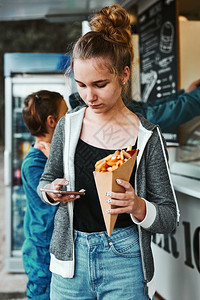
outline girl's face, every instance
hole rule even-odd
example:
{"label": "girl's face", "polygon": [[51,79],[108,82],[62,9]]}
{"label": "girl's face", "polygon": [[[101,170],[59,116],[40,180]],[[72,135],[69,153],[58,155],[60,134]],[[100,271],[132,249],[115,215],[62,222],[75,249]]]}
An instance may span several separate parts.
{"label": "girl's face", "polygon": [[75,59],[74,64],[74,76],[77,86],[78,91],[81,97],[91,110],[97,113],[104,113],[110,111],[112,108],[117,106],[122,100],[121,96],[122,88],[121,80],[127,81],[128,79],[126,74],[120,78],[115,74],[111,73],[106,66],[109,62],[108,59],[97,59],[93,58],[87,60]]}

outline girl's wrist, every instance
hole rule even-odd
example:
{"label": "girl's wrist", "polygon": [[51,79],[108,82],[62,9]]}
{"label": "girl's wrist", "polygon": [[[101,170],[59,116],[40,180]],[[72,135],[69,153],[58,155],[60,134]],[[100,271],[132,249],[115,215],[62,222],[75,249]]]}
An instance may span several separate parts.
{"label": "girl's wrist", "polygon": [[136,218],[140,221],[143,221],[146,215],[146,204],[144,200],[145,199],[143,199],[138,196],[136,196],[137,198],[138,207],[137,208],[132,214],[132,216]]}

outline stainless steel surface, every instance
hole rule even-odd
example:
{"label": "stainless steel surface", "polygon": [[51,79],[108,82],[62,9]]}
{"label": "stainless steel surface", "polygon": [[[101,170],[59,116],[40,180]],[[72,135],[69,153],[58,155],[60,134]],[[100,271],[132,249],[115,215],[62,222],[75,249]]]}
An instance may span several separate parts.
{"label": "stainless steel surface", "polygon": [[50,0],[0,0],[0,21],[26,20],[29,19],[46,19],[51,21],[55,20],[55,22],[61,21],[68,22],[66,21],[86,20],[91,13],[100,8],[117,3],[121,5],[126,9],[138,1],[136,0],[79,0],[56,0],[58,1]]}
{"label": "stainless steel surface", "polygon": [[[31,19],[46,19],[52,22],[69,22],[86,20],[91,13],[98,9],[112,4],[117,3],[121,5],[126,9],[127,9],[140,2],[145,0],[80,0],[15,0],[0,0],[0,21],[28,20]],[[194,0],[186,1],[188,0],[179,0],[179,14],[187,17],[190,19],[200,19],[200,1]]]}

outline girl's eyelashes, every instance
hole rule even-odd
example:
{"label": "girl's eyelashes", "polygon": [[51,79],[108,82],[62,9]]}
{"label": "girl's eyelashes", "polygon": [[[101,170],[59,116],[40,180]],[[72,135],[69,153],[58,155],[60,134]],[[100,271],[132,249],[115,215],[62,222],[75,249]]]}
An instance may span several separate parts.
{"label": "girl's eyelashes", "polygon": [[82,83],[78,82],[76,82],[79,87],[86,87],[86,85]]}
{"label": "girl's eyelashes", "polygon": [[[107,87],[105,86],[109,83],[105,82],[107,83],[100,84],[94,83],[94,86],[98,88],[102,88]],[[80,88],[85,88],[86,86],[86,85],[81,83],[77,83]]]}
{"label": "girl's eyelashes", "polygon": [[108,84],[106,83],[100,85],[99,84],[95,86],[99,87],[97,88],[102,88],[106,86]]}

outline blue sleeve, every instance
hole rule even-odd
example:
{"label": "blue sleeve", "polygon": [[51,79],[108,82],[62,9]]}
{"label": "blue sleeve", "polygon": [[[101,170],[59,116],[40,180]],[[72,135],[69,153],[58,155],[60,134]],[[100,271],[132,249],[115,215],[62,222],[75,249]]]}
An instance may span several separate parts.
{"label": "blue sleeve", "polygon": [[200,114],[200,87],[199,87],[188,93],[183,93],[182,90],[177,94],[171,96],[167,98],[157,99],[153,101],[146,103],[140,102],[135,105],[135,100],[131,107],[129,104],[128,107],[132,111],[141,113],[144,117],[153,123],[158,124],[163,132],[172,133],[176,133],[178,126],[183,124],[189,121]]}

